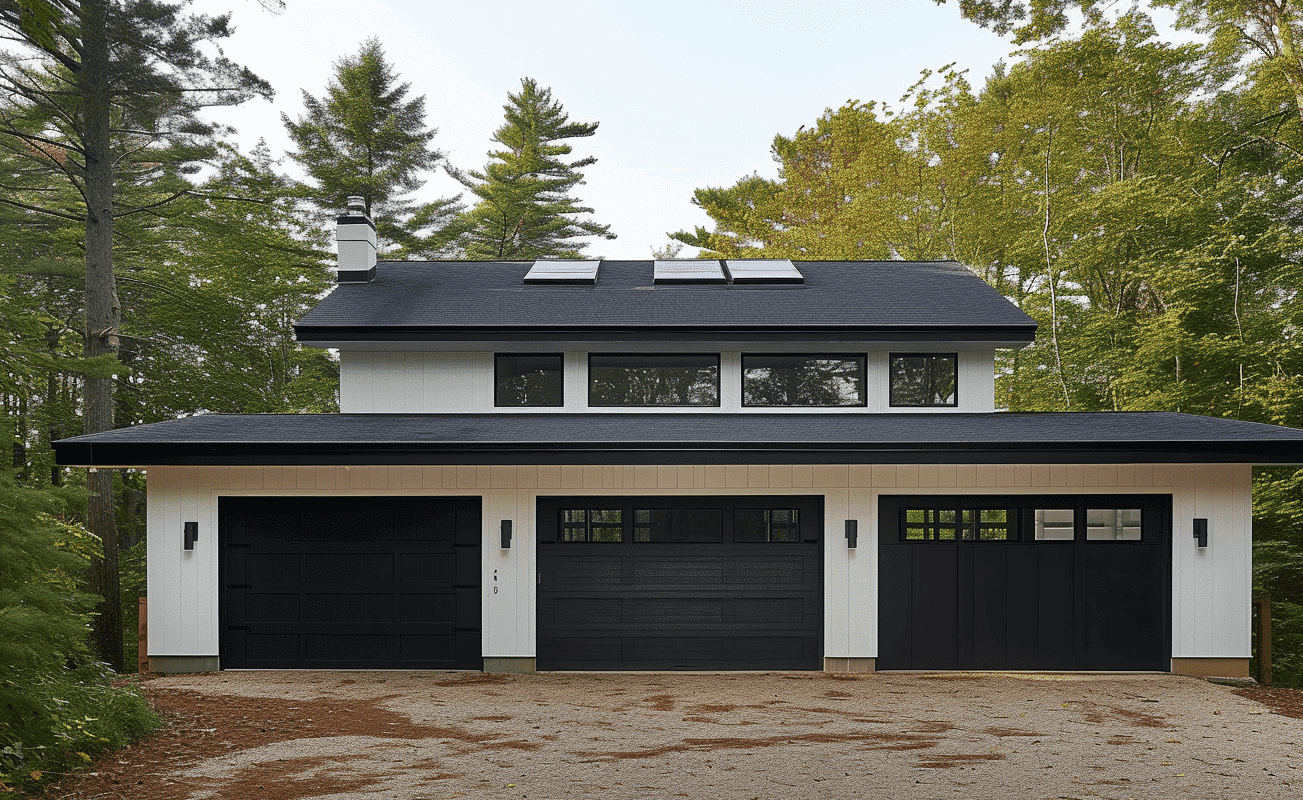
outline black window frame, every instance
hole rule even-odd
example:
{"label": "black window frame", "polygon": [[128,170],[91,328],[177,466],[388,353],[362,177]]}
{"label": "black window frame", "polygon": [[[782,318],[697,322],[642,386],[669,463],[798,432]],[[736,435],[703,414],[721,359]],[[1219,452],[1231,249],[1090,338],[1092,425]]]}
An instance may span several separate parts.
{"label": "black window frame", "polygon": [[[494,379],[493,390],[494,408],[563,408],[565,401],[565,354],[552,352],[512,352],[500,353],[494,352]],[[553,357],[559,359],[560,365],[559,373],[561,380],[561,401],[556,404],[504,404],[499,402],[500,368],[500,360],[504,358],[520,358],[522,357]]]}
{"label": "black window frame", "polygon": [[[587,402],[589,408],[719,408],[722,404],[722,396],[721,375],[722,369],[720,353],[659,353],[614,352],[610,353],[589,353],[587,361]],[[673,358],[694,357],[699,358],[709,356],[714,358],[714,378],[715,400],[714,404],[697,403],[675,404],[625,404],[595,403],[593,397],[594,380],[592,363],[594,358],[627,358],[631,357],[646,358]]]}
{"label": "black window frame", "polygon": [[[576,503],[558,508],[557,514],[558,536],[557,541],[567,544],[584,543],[607,545],[620,545],[628,538],[629,524],[622,508],[580,503]],[[620,531],[620,538],[616,540],[606,539],[593,539],[593,528],[615,528],[617,523],[593,520],[593,514],[600,512],[608,513],[613,511],[621,515],[621,520],[618,524]],[[565,519],[566,513],[584,511],[584,519],[581,524]],[[564,534],[568,530],[584,530],[584,539],[570,539]]]}
{"label": "black window frame", "polygon": [[[863,408],[868,406],[869,387],[867,357],[865,353],[741,353],[739,381],[741,403],[742,407],[757,408]],[[854,360],[859,363],[861,380],[860,391],[860,402],[831,405],[813,404],[779,404],[749,403],[746,399],[746,383],[747,359],[752,358],[803,358],[807,360],[829,359],[846,360]]]}
{"label": "black window frame", "polygon": [[[954,352],[892,352],[888,354],[887,376],[889,407],[897,408],[955,408],[959,406],[960,398],[958,351]],[[947,357],[953,360],[954,368],[954,389],[953,402],[944,404],[940,403],[901,403],[896,401],[896,388],[894,382],[894,363],[897,358],[939,358]]]}
{"label": "black window frame", "polygon": [[[1122,547],[1152,545],[1165,539],[1170,528],[1172,516],[1171,495],[1147,493],[1127,494],[1084,493],[1065,495],[883,495],[879,497],[881,535],[890,537],[893,542],[920,544],[952,545],[960,542],[985,546],[1000,544],[1021,544],[1043,547],[1065,546],[1076,543],[1094,547]],[[1137,539],[1088,539],[1086,511],[1091,509],[1136,508],[1141,509],[1141,537]],[[919,509],[954,512],[954,538],[907,538],[905,513]],[[964,511],[1007,510],[1013,515],[1005,524],[1013,536],[1007,539],[995,538],[985,539],[966,536]],[[1036,539],[1034,535],[1034,512],[1039,508],[1073,510],[1073,539]],[[936,527],[935,522],[927,522],[926,527]]]}
{"label": "black window frame", "polygon": [[[799,544],[802,540],[800,514],[800,508],[773,505],[759,506],[739,506],[733,508],[733,516],[731,523],[733,541],[738,543],[759,544],[777,543],[782,544]],[[747,539],[739,537],[739,513],[758,512],[764,514],[765,539]],[[773,522],[772,517],[774,512],[789,512],[795,516],[787,522]],[[776,530],[795,531],[795,538],[773,538]]]}

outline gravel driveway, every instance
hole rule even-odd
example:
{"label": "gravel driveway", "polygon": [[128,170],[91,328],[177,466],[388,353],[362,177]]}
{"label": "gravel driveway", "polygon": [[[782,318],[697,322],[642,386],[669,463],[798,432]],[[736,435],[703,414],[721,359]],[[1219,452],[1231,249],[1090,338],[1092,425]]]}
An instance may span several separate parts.
{"label": "gravel driveway", "polygon": [[720,673],[482,675],[475,673],[316,672],[226,672],[152,679],[145,685],[170,726],[149,739],[99,760],[87,773],[51,788],[45,797],[168,800],[215,798],[541,798],[820,798],[1294,798],[1303,796],[1303,720],[1280,716],[1222,686],[1171,675],[928,674]]}

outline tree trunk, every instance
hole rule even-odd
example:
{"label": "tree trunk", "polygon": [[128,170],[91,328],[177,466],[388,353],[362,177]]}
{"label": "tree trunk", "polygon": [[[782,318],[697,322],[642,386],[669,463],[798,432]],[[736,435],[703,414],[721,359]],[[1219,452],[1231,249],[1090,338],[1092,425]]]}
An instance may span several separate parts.
{"label": "tree trunk", "polygon": [[[85,287],[85,354],[90,358],[117,354],[120,311],[113,270],[113,166],[110,142],[111,97],[107,0],[87,0],[82,3],[83,61],[77,80],[84,108],[85,191],[87,204],[85,239],[86,276]],[[123,668],[123,642],[118,565],[118,544],[114,518],[112,471],[91,469],[87,477],[88,495],[87,527],[102,543],[102,554],[91,561],[89,589],[104,598],[93,622],[93,637],[99,657],[120,673]],[[84,394],[84,424],[86,434],[113,429],[113,377],[86,377]]]}
{"label": "tree trunk", "polygon": [[1281,71],[1293,93],[1296,107],[1295,111],[1303,123],[1303,56],[1300,52],[1295,36],[1295,13],[1285,2],[1278,5],[1269,2],[1266,7],[1268,17],[1272,24],[1262,31],[1263,40],[1269,40],[1274,35],[1279,54]]}

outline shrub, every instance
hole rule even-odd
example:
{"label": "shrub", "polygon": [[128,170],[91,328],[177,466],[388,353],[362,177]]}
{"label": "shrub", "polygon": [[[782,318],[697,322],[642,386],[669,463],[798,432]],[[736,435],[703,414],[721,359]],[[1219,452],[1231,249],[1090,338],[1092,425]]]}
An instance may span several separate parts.
{"label": "shrub", "polygon": [[10,783],[28,783],[40,779],[41,773],[75,760],[89,760],[95,751],[120,745],[159,724],[136,685],[113,686],[114,675],[105,666],[92,661],[86,644],[87,626],[95,597],[78,589],[78,578],[85,572],[91,536],[82,527],[57,519],[58,503],[48,494],[15,486],[8,476],[0,474],[0,780]]}

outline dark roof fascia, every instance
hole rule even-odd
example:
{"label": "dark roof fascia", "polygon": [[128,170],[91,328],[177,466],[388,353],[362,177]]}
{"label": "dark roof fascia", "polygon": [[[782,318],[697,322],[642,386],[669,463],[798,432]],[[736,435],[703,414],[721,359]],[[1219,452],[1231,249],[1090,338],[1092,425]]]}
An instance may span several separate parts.
{"label": "dark roof fascia", "polygon": [[763,326],[701,327],[679,326],[599,327],[521,326],[512,327],[328,326],[295,325],[296,338],[303,343],[326,342],[515,341],[523,342],[568,340],[619,341],[766,341],[819,342],[831,339],[894,342],[952,342],[1031,343],[1035,337],[1035,324],[1026,326],[826,327]]}
{"label": "dark roof fascia", "polygon": [[621,442],[568,445],[561,443],[357,443],[321,442],[257,443],[93,442],[66,440],[53,443],[58,464],[89,466],[317,466],[340,465],[543,465],[790,464],[1073,464],[1200,463],[1297,464],[1303,460],[1297,441],[1225,442],[1092,442],[1066,446],[1061,443],[918,443],[908,447],[853,444],[843,446],[789,442],[742,443],[734,442]]}

